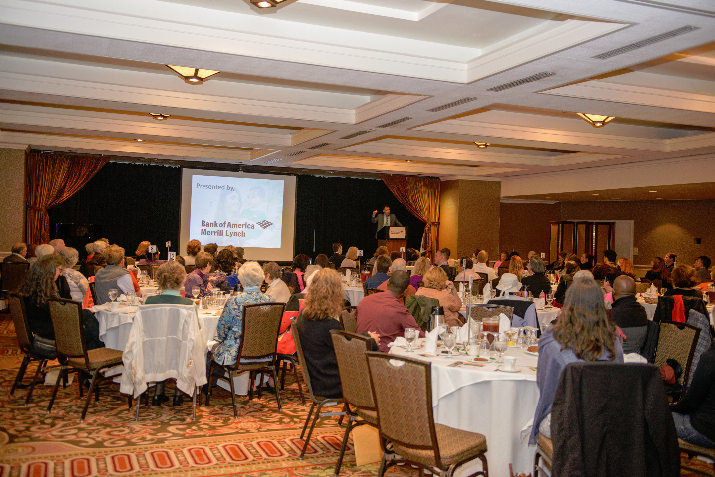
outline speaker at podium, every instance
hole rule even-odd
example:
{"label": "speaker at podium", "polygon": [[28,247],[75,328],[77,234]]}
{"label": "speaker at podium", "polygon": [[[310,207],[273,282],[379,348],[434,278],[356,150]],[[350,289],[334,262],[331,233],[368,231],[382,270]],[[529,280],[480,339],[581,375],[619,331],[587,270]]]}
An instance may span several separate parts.
{"label": "speaker at podium", "polygon": [[378,233],[378,246],[385,246],[390,253],[395,252],[401,253],[404,259],[406,247],[406,238],[407,228],[403,226],[388,226],[382,228]]}

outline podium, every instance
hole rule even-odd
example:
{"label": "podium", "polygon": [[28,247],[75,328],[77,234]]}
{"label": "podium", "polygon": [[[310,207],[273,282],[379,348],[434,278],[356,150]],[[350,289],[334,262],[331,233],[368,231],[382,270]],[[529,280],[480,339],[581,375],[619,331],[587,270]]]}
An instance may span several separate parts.
{"label": "podium", "polygon": [[396,252],[401,253],[402,257],[405,258],[406,242],[406,227],[400,227],[383,227],[378,234],[378,246],[383,246],[387,247],[389,253]]}

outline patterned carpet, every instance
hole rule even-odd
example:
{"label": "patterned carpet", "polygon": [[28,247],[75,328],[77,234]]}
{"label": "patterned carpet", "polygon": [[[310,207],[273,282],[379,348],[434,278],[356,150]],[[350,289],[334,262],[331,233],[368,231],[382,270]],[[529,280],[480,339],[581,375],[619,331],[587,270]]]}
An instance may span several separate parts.
{"label": "patterned carpet", "polygon": [[[291,381],[282,395],[283,411],[278,413],[274,396],[267,394],[250,402],[244,397],[239,398],[239,419],[233,420],[229,393],[219,389],[215,391],[210,407],[198,407],[196,421],[191,421],[191,406],[188,400],[181,406],[142,407],[139,422],[134,421],[134,413],[128,409],[126,397],[118,393],[117,385],[103,386],[99,402],[92,402],[84,423],[79,422],[81,407],[76,382],[59,393],[51,414],[45,412],[52,388],[39,385],[29,406],[24,406],[25,390],[18,390],[12,398],[8,393],[22,357],[12,349],[17,346],[6,318],[0,327],[5,334],[0,337],[0,409],[0,477],[70,477],[129,475],[156,476],[331,476],[339,451],[344,428],[338,426],[336,418],[326,418],[317,425],[304,459],[298,459],[303,442],[298,439],[308,408],[300,403],[297,387]],[[340,475],[367,476],[377,474],[377,464],[356,467],[353,448],[349,445]],[[394,467],[388,475],[417,475],[416,471]],[[703,463],[694,460],[695,467],[708,471]],[[685,471],[681,475],[696,475]],[[170,396],[174,389],[166,389]]]}

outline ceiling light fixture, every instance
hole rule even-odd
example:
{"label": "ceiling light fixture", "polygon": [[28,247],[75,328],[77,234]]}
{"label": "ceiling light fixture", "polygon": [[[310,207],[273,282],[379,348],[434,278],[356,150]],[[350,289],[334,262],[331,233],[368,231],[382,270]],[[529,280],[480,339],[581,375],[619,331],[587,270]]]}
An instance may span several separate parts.
{"label": "ceiling light fixture", "polygon": [[161,113],[150,113],[150,116],[157,120],[161,121],[166,120],[170,117],[170,115]]}
{"label": "ceiling light fixture", "polygon": [[655,190],[649,190],[649,193],[656,193],[659,191]]}
{"label": "ceiling light fixture", "polygon": [[594,127],[599,128],[604,126],[615,118],[615,117],[586,113],[576,113]]}
{"label": "ceiling light fixture", "polygon": [[274,8],[281,4],[286,2],[288,0],[250,0],[250,3],[258,8]]}
{"label": "ceiling light fixture", "polygon": [[145,140],[138,138],[134,139],[138,142],[142,142]]}
{"label": "ceiling light fixture", "polygon": [[221,72],[220,71],[173,65],[165,65],[173,71],[187,83],[193,85],[198,85],[203,83],[207,79]]}
{"label": "ceiling light fixture", "polygon": [[592,193],[592,196],[598,196],[601,194],[597,193]]}
{"label": "ceiling light fixture", "polygon": [[486,142],[484,142],[474,141],[474,143],[477,147],[481,149],[486,149],[489,145],[490,147],[490,143]]}

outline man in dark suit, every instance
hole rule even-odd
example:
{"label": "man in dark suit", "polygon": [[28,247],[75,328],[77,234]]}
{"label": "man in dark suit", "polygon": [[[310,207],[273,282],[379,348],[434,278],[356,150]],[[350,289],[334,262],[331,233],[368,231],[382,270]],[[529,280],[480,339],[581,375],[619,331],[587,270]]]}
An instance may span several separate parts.
{"label": "man in dark suit", "polygon": [[8,263],[28,263],[27,259],[25,258],[27,253],[27,244],[19,242],[12,245],[11,251],[12,253],[4,258],[3,262]]}
{"label": "man in dark suit", "polygon": [[397,215],[391,213],[389,205],[383,208],[383,213],[379,214],[377,210],[374,210],[372,214],[372,223],[377,223],[377,228],[375,236],[377,238],[380,232],[384,227],[397,226],[403,226],[399,221],[396,216]]}

